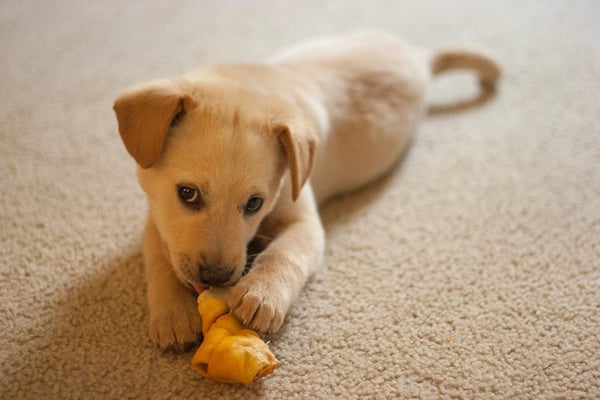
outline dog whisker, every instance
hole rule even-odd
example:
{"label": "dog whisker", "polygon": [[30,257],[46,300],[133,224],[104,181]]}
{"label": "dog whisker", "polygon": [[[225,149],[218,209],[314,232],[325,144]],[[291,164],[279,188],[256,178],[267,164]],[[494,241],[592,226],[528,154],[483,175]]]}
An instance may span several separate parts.
{"label": "dog whisker", "polygon": [[256,233],[255,238],[260,239],[271,241],[275,238],[265,235],[261,234],[257,234]]}
{"label": "dog whisker", "polygon": [[254,264],[252,263],[254,262],[247,262],[242,273],[242,276],[245,276],[252,268]]}

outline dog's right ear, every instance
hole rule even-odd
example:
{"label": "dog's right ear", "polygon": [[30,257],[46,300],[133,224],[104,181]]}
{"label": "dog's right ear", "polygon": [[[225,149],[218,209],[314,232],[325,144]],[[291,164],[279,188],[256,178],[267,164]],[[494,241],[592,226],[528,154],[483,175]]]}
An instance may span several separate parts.
{"label": "dog's right ear", "polygon": [[273,127],[273,131],[279,139],[285,152],[288,162],[290,173],[292,189],[292,197],[295,202],[299,196],[302,188],[308,179],[314,164],[319,138],[314,128],[303,119],[293,118],[275,123]]}
{"label": "dog's right ear", "polygon": [[129,90],[120,95],[115,101],[114,108],[118,122],[119,132],[127,150],[140,166],[144,168],[150,168],[157,162],[162,153],[169,128],[179,121],[183,115],[195,107],[197,103],[185,90],[184,84],[166,81],[159,81]]}

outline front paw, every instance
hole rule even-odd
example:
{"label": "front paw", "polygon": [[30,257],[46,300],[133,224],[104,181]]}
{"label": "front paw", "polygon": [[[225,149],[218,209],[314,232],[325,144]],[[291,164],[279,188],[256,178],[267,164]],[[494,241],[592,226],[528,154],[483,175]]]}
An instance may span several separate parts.
{"label": "front paw", "polygon": [[202,323],[201,318],[197,310],[197,305],[196,298],[192,295],[188,293],[182,293],[178,297],[154,306],[150,310],[150,335],[152,339],[160,348],[178,351],[186,351],[198,343],[200,335],[202,331]]}
{"label": "front paw", "polygon": [[270,334],[278,331],[281,327],[291,304],[291,297],[288,291],[284,288],[257,278],[249,274],[244,277],[232,288],[228,303],[231,310],[238,319],[246,326],[264,333]]}

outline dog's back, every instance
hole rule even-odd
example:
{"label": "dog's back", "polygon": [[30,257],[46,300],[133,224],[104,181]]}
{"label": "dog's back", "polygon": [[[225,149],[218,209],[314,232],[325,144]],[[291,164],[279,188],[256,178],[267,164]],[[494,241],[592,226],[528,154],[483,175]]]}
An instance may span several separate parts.
{"label": "dog's back", "polygon": [[314,81],[316,88],[312,94],[326,110],[327,130],[322,133],[322,139],[311,180],[315,195],[319,203],[337,194],[354,189],[378,177],[392,166],[407,147],[424,108],[425,91],[430,74],[422,53],[391,35],[375,33],[362,33],[322,40],[304,45],[287,52],[278,57],[278,65],[292,69]]}

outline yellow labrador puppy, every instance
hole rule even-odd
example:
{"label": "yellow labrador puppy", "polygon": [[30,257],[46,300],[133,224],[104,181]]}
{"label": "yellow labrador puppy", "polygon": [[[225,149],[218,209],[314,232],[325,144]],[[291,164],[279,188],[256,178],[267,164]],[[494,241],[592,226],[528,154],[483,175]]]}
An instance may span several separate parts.
{"label": "yellow labrador puppy", "polygon": [[122,93],[114,103],[121,139],[138,165],[138,179],[149,200],[149,214],[145,231],[144,249],[151,338],[161,347],[181,349],[196,341],[202,325],[196,309],[196,294],[209,286],[229,287],[229,306],[242,323],[269,334],[280,328],[289,309],[308,278],[323,259],[324,235],[317,206],[332,196],[362,186],[388,171],[403,153],[424,110],[426,89],[431,76],[446,69],[465,68],[474,70],[483,84],[492,86],[499,76],[499,67],[487,57],[468,51],[429,52],[413,48],[391,36],[373,33],[353,35],[311,43],[288,51],[271,63],[226,65],[205,68],[177,79],[151,82]]}

